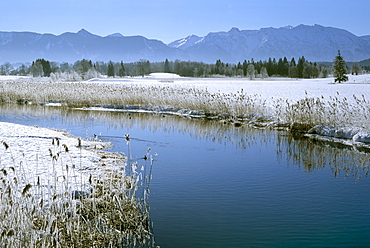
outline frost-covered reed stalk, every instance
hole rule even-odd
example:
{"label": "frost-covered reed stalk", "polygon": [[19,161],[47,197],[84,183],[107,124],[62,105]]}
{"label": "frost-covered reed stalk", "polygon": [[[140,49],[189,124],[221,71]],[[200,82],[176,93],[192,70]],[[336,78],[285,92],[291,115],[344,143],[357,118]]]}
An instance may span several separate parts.
{"label": "frost-covered reed stalk", "polygon": [[311,98],[307,97],[294,103],[280,100],[276,103],[276,116],[278,116],[282,122],[289,123],[297,122],[306,123],[312,126],[318,125],[337,126],[352,126],[363,129],[370,130],[370,105],[363,94],[360,98],[354,94],[350,100],[345,97],[341,98],[338,92],[337,95],[328,99],[323,96],[315,98]]}
{"label": "frost-covered reed stalk", "polygon": [[[75,184],[74,167],[61,160],[59,154],[68,152],[68,146],[60,146],[57,139],[53,139],[54,149],[50,151],[50,162],[52,167],[62,167],[64,171],[61,176],[55,176],[54,168],[49,171],[50,185],[45,185],[39,178],[30,178],[30,174],[24,174],[17,164],[9,165],[1,164],[0,175],[0,247],[154,247],[154,242],[147,198],[139,198],[135,196],[142,189],[141,195],[148,195],[148,190],[143,174],[148,172],[151,177],[151,171],[145,171],[145,167],[139,168],[139,162],[132,173],[126,175],[127,159],[124,155],[105,153],[104,164],[98,174],[91,174],[87,182],[80,182],[80,191],[70,186]],[[2,142],[1,153],[10,152],[11,148],[6,142]],[[147,154],[152,165],[153,161],[150,154]],[[49,190],[45,193],[45,187]],[[145,187],[140,187],[141,183]]]}

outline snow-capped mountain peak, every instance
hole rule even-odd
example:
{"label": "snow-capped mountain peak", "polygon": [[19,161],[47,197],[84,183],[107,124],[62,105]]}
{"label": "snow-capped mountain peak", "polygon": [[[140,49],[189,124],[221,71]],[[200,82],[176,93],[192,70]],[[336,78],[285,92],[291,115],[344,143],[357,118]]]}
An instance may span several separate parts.
{"label": "snow-capped mountain peak", "polygon": [[191,46],[192,46],[202,39],[201,37],[194,35],[190,35],[186,37],[175,41],[168,44],[169,47],[176,48],[186,49]]}

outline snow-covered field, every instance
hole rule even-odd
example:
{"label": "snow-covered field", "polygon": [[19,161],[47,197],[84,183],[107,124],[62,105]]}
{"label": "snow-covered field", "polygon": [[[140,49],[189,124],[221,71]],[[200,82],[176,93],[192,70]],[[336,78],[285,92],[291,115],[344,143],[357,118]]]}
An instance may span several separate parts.
{"label": "snow-covered field", "polygon": [[263,80],[259,79],[250,80],[246,78],[183,78],[173,74],[158,73],[142,78],[114,79],[96,79],[90,81],[98,82],[127,84],[152,85],[166,85],[170,87],[198,88],[205,89],[211,92],[234,93],[243,89],[246,94],[253,95],[258,95],[267,100],[281,98],[296,101],[308,97],[319,97],[324,96],[328,98],[330,96],[338,96],[337,92],[342,96],[351,99],[353,95],[360,96],[363,94],[370,99],[370,74],[358,75],[349,75],[349,81],[341,84],[334,84],[334,78],[304,79],[276,78],[268,78]]}
{"label": "snow-covered field", "polygon": [[[370,74],[357,75],[349,75],[349,81],[340,84],[334,83],[334,78],[303,79],[275,78],[258,79],[250,80],[246,78],[189,78],[181,77],[175,74],[167,73],[153,73],[147,76],[143,77],[107,78],[97,78],[86,81],[89,83],[104,84],[136,85],[144,87],[159,86],[167,86],[171,88],[191,88],[206,89],[210,92],[215,93],[219,92],[224,93],[235,93],[243,89],[245,94],[252,95],[258,95],[267,101],[280,98],[295,101],[308,97],[319,97],[323,96],[327,98],[338,96],[345,97],[350,101],[353,95],[359,96],[363,95],[367,98],[370,98]],[[11,76],[0,76],[0,82],[13,81],[36,81],[27,77]]]}
{"label": "snow-covered field", "polygon": [[[88,181],[89,176],[86,172],[90,170],[97,169],[101,156],[98,155],[97,151],[109,145],[106,143],[94,141],[79,140],[63,132],[49,129],[32,126],[27,126],[10,123],[0,122],[0,168],[19,175],[23,175],[24,181],[22,184],[27,184],[36,185],[36,183],[45,187],[45,192],[47,192],[47,186],[55,186],[54,183],[62,185],[69,185],[72,190],[81,190],[81,186]],[[64,180],[70,180],[67,184]],[[79,147],[79,141],[82,146]]]}

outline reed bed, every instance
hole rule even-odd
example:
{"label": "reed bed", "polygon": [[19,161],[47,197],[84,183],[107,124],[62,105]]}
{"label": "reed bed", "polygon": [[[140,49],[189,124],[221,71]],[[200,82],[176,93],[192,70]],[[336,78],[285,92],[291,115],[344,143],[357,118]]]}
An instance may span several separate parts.
{"label": "reed bed", "polygon": [[55,101],[67,107],[79,108],[97,106],[115,108],[123,108],[127,106],[136,106],[140,109],[148,108],[152,110],[175,112],[186,110],[194,110],[193,113],[208,117],[217,117],[227,119],[247,121],[255,120],[264,121],[275,121],[279,124],[305,123],[310,126],[320,125],[343,126],[353,126],[369,130],[369,123],[370,105],[364,95],[360,96],[353,95],[352,99],[348,99],[337,94],[329,98],[324,96],[313,98],[307,97],[294,102],[288,99],[265,99],[260,95],[248,95],[242,90],[232,93],[211,93],[207,89],[172,86],[165,86],[149,84],[144,84],[77,82],[72,83],[40,82],[1,82],[0,87],[0,102],[15,102],[20,99],[27,99],[22,103],[47,103]]}
{"label": "reed bed", "polygon": [[198,110],[202,111],[208,115],[227,114],[234,116],[242,115],[249,112],[265,114],[265,101],[260,99],[255,96],[250,96],[246,94],[242,90],[234,94],[216,93],[211,93],[204,89],[188,88],[181,88],[166,86],[157,86],[132,84],[94,83],[85,82],[81,83],[66,83],[6,82],[0,84],[0,88],[1,96],[0,101],[5,102],[15,102],[20,99],[27,99],[27,103],[45,103],[55,100],[59,100],[68,107],[90,107],[96,105],[134,105],[144,107],[155,106],[168,108]]}
{"label": "reed bed", "polygon": [[[75,177],[77,168],[63,160],[59,159],[58,155],[49,150],[44,152],[50,153],[50,168],[62,167],[64,172],[62,176],[56,174],[54,168],[49,175],[43,174],[42,177],[47,178],[48,184],[43,184],[39,177],[33,178],[21,168],[23,163],[2,165],[0,173],[0,247],[154,247],[154,238],[149,213],[148,194],[153,160],[148,150],[146,159],[140,167],[138,162],[130,160],[124,155],[106,153],[102,154],[101,168],[90,175],[87,182],[81,181]],[[56,149],[68,154],[68,147],[59,144],[53,140]],[[1,152],[11,152],[12,147],[2,140]],[[72,186],[80,185],[78,189]],[[18,161],[14,156],[13,161]]]}
{"label": "reed bed", "polygon": [[323,96],[313,98],[307,97],[296,102],[291,102],[287,100],[282,100],[280,99],[275,102],[275,115],[279,121],[286,123],[294,123],[292,122],[307,123],[309,126],[322,125],[337,127],[354,127],[366,130],[370,130],[370,104],[364,95],[359,96],[353,95],[351,100],[345,97],[341,97],[337,91],[336,96],[330,96],[328,99]]}

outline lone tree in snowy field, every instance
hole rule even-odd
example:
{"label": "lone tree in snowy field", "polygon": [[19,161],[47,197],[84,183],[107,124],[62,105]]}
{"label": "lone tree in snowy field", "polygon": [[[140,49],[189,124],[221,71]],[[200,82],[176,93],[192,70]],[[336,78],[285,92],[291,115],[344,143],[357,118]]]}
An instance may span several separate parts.
{"label": "lone tree in snowy field", "polygon": [[340,50],[338,50],[338,54],[335,58],[334,63],[334,72],[335,82],[341,83],[342,82],[348,81],[348,77],[346,74],[346,64],[343,58],[340,53]]}

